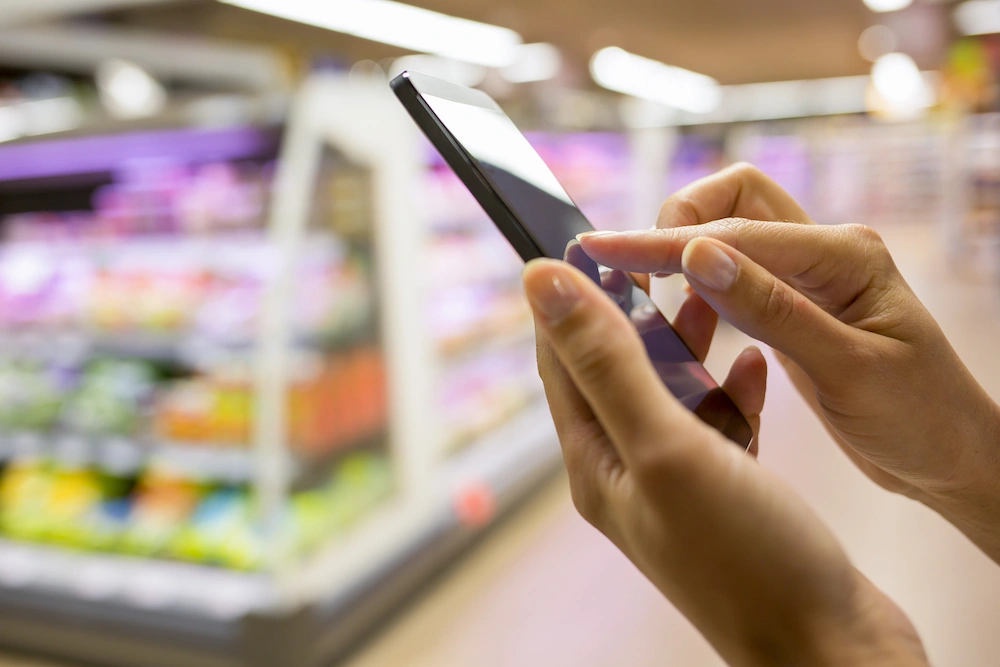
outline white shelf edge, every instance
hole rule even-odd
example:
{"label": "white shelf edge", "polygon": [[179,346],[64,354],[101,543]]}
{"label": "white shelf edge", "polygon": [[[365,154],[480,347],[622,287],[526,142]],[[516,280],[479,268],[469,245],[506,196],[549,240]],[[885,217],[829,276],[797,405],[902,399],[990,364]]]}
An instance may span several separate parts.
{"label": "white shelf edge", "polygon": [[274,590],[265,575],[258,573],[246,573],[199,565],[111,554],[83,552],[55,546],[0,539],[0,587],[19,590],[53,591],[86,601],[112,603],[152,611],[174,611],[189,614],[199,614],[219,620],[235,619],[251,612],[273,608]]}

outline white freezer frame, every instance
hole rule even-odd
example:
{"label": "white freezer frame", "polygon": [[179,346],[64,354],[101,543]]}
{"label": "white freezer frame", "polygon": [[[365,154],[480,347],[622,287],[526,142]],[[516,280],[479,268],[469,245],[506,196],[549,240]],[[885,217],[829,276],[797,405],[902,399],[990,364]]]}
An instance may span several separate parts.
{"label": "white freezer frame", "polygon": [[[258,408],[253,434],[252,475],[257,513],[276,534],[291,487],[292,460],[286,445],[286,398],[293,353],[290,305],[295,287],[295,262],[304,243],[324,147],[330,147],[371,174],[375,216],[373,234],[382,338],[390,381],[390,452],[396,494],[305,559],[292,553],[275,538],[262,572],[240,573],[194,564],[168,562],[108,554],[76,552],[53,546],[0,541],[0,593],[61,595],[83,602],[142,610],[146,623],[157,614],[203,617],[216,623],[234,623],[251,614],[273,616],[321,605],[327,609],[349,604],[360,592],[449,531],[470,537],[478,526],[462,526],[456,512],[455,499],[465,488],[486,488],[493,495],[498,511],[510,506],[532,485],[557,467],[560,455],[548,410],[542,403],[530,407],[450,460],[441,460],[436,398],[439,363],[426,316],[427,284],[421,273],[427,230],[417,190],[426,172],[419,133],[384,82],[354,81],[343,75],[319,75],[308,80],[294,100],[284,136],[268,222],[268,280],[255,345],[254,381]],[[83,585],[72,575],[87,574]]]}

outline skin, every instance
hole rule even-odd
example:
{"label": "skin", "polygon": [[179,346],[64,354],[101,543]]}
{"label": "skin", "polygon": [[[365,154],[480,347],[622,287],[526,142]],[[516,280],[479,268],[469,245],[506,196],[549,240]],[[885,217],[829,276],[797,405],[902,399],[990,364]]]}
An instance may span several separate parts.
{"label": "skin", "polygon": [[[903,612],[852,566],[834,536],[783,482],[684,409],[661,384],[631,323],[591,280],[564,262],[537,259],[526,268],[523,281],[536,318],[539,367],[568,468],[574,501],[582,515],[609,538],[687,616],[731,665],[927,665],[919,637]],[[739,165],[681,191],[664,204],[656,231],[586,235],[580,240],[588,255],[604,265],[641,274],[684,273],[693,290],[673,325],[701,360],[708,353],[719,313],[737,327],[778,351],[783,367],[847,455],[877,484],[929,504],[960,528],[995,560],[1000,559],[1000,515],[995,488],[1000,410],[968,373],[933,319],[905,283],[877,235],[866,227],[818,227],[779,187],[751,167]],[[765,393],[767,365],[756,347],[738,357],[723,386],[757,432]]]}

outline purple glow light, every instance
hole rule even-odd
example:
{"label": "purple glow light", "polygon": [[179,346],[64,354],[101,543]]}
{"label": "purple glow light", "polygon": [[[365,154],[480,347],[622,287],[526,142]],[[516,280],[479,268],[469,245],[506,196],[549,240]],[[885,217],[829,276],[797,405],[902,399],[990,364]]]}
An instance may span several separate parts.
{"label": "purple glow light", "polygon": [[187,129],[27,142],[0,147],[0,181],[20,180],[114,171],[129,160],[148,158],[171,158],[187,162],[220,161],[254,157],[276,157],[278,142],[276,133],[252,128],[238,128],[222,130]]}

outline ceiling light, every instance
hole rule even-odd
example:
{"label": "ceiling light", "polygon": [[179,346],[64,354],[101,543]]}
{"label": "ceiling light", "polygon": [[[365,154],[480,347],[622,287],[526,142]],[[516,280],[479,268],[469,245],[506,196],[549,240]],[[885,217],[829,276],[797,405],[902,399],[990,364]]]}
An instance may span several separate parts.
{"label": "ceiling light", "polygon": [[[662,105],[642,104],[636,98],[626,98],[619,109],[623,121],[630,127],[655,127],[671,125],[696,125],[708,123],[748,122],[791,118],[854,114],[876,111],[888,118],[912,118],[935,101],[934,91],[941,81],[937,72],[918,72],[920,81],[915,87],[912,79],[901,88],[920,91],[912,100],[905,92],[896,98],[904,100],[902,105],[891,106],[875,92],[872,77],[867,75],[721,86],[721,101],[717,109],[708,114],[670,113]],[[883,88],[899,87],[899,82],[886,84],[884,78],[895,80],[890,59],[889,76],[881,69],[880,79]],[[650,107],[659,107],[659,113]]]}
{"label": "ceiling light", "polygon": [[710,77],[629,53],[617,47],[609,47],[596,53],[591,62],[591,73],[595,81],[604,88],[659,103],[669,107],[693,113],[709,113],[719,105],[721,94],[718,83]]}
{"label": "ceiling light", "polygon": [[722,119],[728,121],[762,120],[860,113],[866,110],[865,95],[870,79],[866,76],[851,76],[809,80],[795,80],[724,86],[723,90]]}
{"label": "ceiling light", "polygon": [[419,52],[428,53],[491,67],[503,67],[515,61],[517,48],[522,40],[517,33],[509,29],[459,18],[389,0],[219,0],[225,3],[287,19]]}
{"label": "ceiling light", "polygon": [[487,69],[483,66],[457,60],[430,55],[412,55],[402,57],[393,61],[388,73],[390,79],[405,71],[412,71],[422,73],[460,85],[467,86],[478,86],[486,77]]}
{"label": "ceiling light", "polygon": [[877,13],[892,12],[901,10],[911,5],[914,0],[864,0],[864,4],[872,11]]}
{"label": "ceiling light", "polygon": [[896,36],[891,29],[883,25],[875,25],[868,28],[864,31],[859,39],[858,46],[860,54],[866,59],[873,62],[884,55],[895,51],[897,44],[897,40]]}
{"label": "ceiling light", "polygon": [[153,116],[163,110],[167,101],[167,95],[162,85],[142,68],[131,62],[116,59],[107,61],[98,66],[96,76],[101,101],[112,116],[122,119],[132,119]]}
{"label": "ceiling light", "polygon": [[873,87],[884,106],[883,110],[894,116],[908,117],[933,104],[933,92],[911,57],[902,53],[890,53],[879,58],[873,65],[871,77]]}
{"label": "ceiling light", "polygon": [[547,43],[535,43],[520,46],[517,50],[516,60],[511,64],[501,69],[500,73],[509,83],[523,83],[548,80],[558,75],[562,65],[562,58],[560,52],[554,45]]}
{"label": "ceiling light", "polygon": [[954,19],[959,31],[965,35],[972,35],[1000,33],[1000,0],[971,0],[958,6],[954,13]]}

